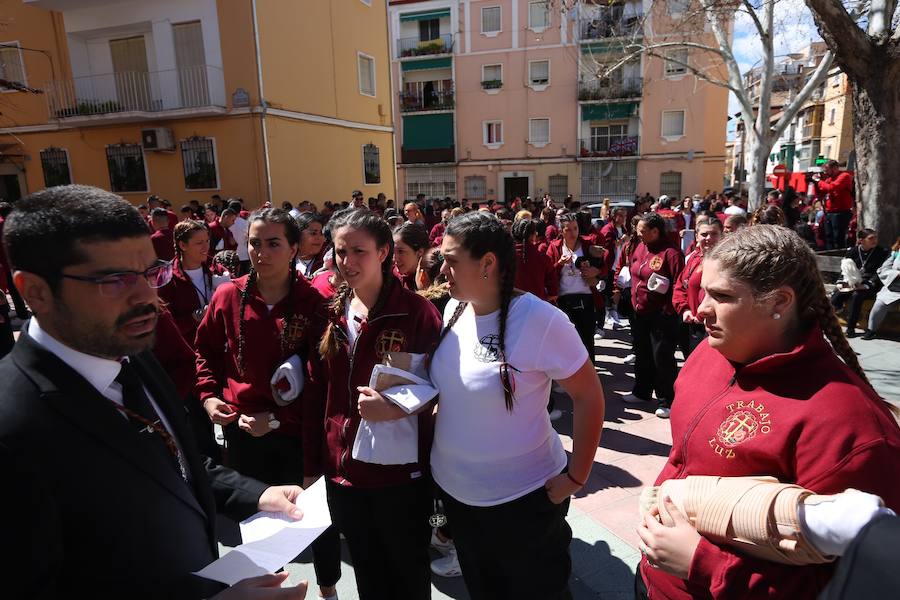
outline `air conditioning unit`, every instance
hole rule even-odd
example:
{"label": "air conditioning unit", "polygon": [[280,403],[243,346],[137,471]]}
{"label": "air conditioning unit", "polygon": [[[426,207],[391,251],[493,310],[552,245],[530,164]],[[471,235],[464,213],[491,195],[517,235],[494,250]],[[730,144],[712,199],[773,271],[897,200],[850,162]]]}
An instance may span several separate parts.
{"label": "air conditioning unit", "polygon": [[143,129],[141,133],[142,139],[142,146],[144,150],[161,151],[170,151],[175,149],[175,145],[172,130],[168,128],[151,128],[147,129]]}

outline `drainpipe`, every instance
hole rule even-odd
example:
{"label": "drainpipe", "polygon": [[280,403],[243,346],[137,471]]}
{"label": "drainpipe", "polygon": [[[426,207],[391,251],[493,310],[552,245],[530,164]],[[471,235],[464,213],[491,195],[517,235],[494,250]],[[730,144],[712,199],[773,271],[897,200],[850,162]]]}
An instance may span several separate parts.
{"label": "drainpipe", "polygon": [[267,199],[271,204],[272,200],[272,184],[269,155],[266,121],[267,108],[268,106],[264,94],[259,31],[257,12],[257,4],[256,0],[251,0],[252,18],[255,47],[259,96],[261,111],[261,124],[262,146],[264,161],[267,190]]}

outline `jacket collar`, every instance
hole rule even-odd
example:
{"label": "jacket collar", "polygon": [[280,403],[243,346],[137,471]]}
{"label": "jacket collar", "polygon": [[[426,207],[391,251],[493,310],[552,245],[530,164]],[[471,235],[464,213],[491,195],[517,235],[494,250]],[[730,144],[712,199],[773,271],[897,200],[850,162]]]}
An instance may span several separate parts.
{"label": "jacket collar", "polygon": [[800,341],[794,348],[786,352],[773,354],[762,358],[742,366],[731,363],[735,370],[735,376],[739,379],[751,377],[755,378],[763,376],[770,377],[783,371],[789,372],[789,376],[794,377],[802,370],[801,363],[816,362],[824,354],[833,351],[826,341],[820,327],[816,324]]}
{"label": "jacket collar", "polygon": [[[142,452],[136,441],[137,431],[90,382],[57,356],[34,341],[24,327],[10,357],[21,370],[37,387],[43,400],[66,420],[155,480],[162,487],[180,499],[208,520],[213,516],[203,509],[195,496],[172,467],[164,463],[164,458],[155,453]],[[172,404],[167,391],[148,368],[141,356],[132,357],[132,363],[137,369],[172,428],[172,432],[181,444],[193,475],[196,489],[202,496],[204,483],[198,482],[205,474],[189,433],[182,423],[184,417],[176,412],[178,408]]]}

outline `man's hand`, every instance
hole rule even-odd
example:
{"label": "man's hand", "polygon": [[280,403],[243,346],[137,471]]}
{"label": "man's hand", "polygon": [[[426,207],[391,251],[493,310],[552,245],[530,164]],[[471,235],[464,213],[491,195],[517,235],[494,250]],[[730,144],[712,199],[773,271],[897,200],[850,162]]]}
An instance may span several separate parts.
{"label": "man's hand", "polygon": [[372,422],[397,420],[408,415],[401,408],[385,399],[380,393],[369,387],[364,386],[356,388],[359,392],[358,403],[358,409],[362,418]]}
{"label": "man's hand", "polygon": [[264,490],[258,501],[258,507],[260,511],[282,513],[292,519],[297,520],[301,519],[303,515],[302,511],[296,506],[296,500],[303,490],[300,486],[292,485],[285,485],[283,486],[272,486]]}
{"label": "man's hand", "polygon": [[240,416],[230,405],[218,398],[210,397],[203,401],[203,406],[212,422],[219,425],[224,426],[233,422]]}
{"label": "man's hand", "polygon": [[212,597],[211,600],[301,600],[305,598],[309,582],[303,581],[295,587],[281,588],[281,584],[287,579],[289,574],[285,571],[280,573],[245,579],[240,581],[230,588],[219,593]]}
{"label": "man's hand", "polygon": [[269,412],[263,412],[247,415],[241,414],[238,421],[238,424],[240,428],[255,437],[261,437],[271,431],[269,424]]}

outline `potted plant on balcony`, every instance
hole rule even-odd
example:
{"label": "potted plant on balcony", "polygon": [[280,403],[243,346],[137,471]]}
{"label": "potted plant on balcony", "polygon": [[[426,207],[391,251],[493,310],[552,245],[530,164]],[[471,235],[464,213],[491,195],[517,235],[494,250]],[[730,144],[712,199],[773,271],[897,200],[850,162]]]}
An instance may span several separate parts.
{"label": "potted plant on balcony", "polygon": [[441,54],[446,52],[444,41],[439,38],[432,40],[419,42],[419,43],[414,50],[414,55],[420,55]]}
{"label": "potted plant on balcony", "polygon": [[502,80],[496,79],[490,80],[483,80],[481,83],[483,89],[498,89],[502,87]]}

